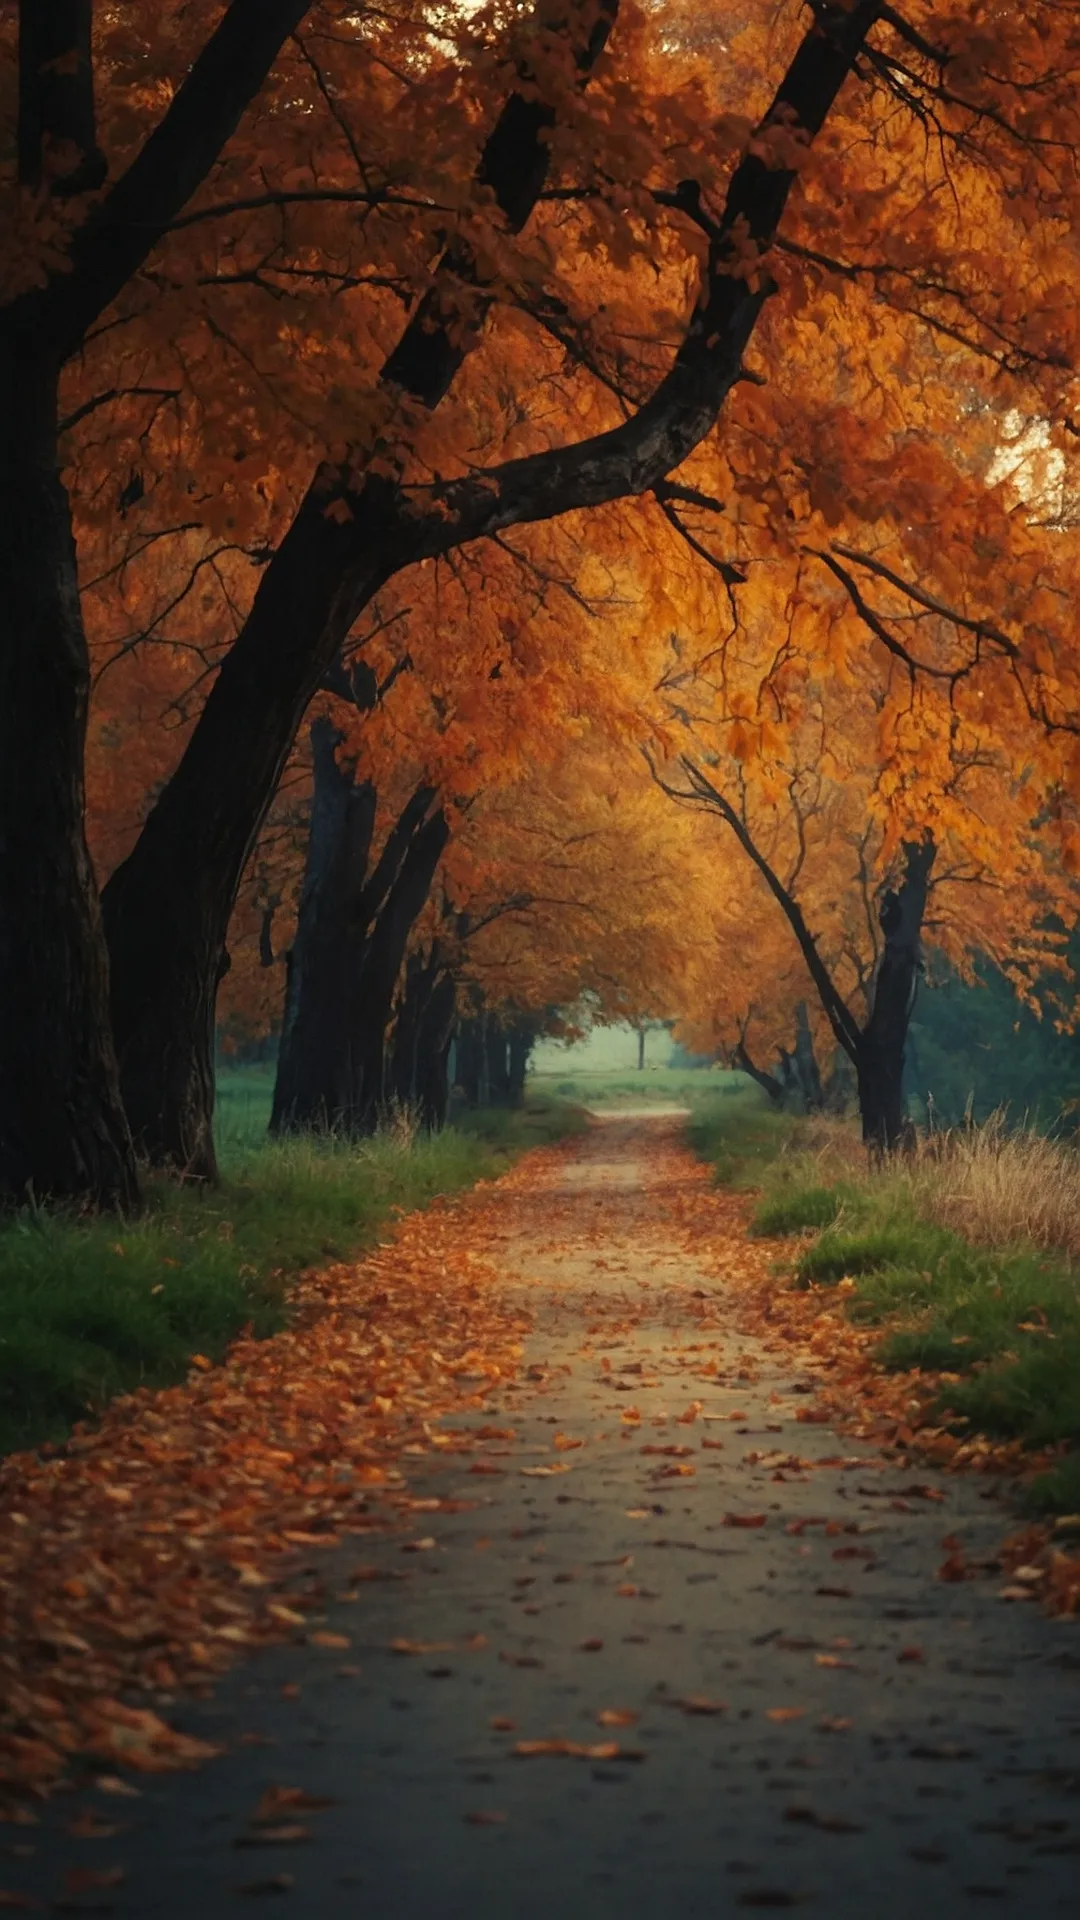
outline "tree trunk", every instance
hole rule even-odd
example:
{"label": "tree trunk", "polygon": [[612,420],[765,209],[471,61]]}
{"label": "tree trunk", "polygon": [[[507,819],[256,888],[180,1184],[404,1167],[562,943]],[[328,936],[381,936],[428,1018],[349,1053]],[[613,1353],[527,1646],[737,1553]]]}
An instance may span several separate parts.
{"label": "tree trunk", "polygon": [[528,1062],[535,1041],[536,1030],[533,1022],[519,1017],[511,1025],[508,1036],[509,1068],[509,1098],[511,1106],[518,1109],[523,1103]]}
{"label": "tree trunk", "polygon": [[433,1132],[445,1125],[449,1094],[448,1064],[456,1007],[456,985],[453,975],[444,968],[435,973],[420,1020],[417,1035],[413,1095],[421,1125]]}
{"label": "tree trunk", "polygon": [[795,1044],[791,1058],[800,1098],[807,1112],[820,1112],[824,1104],[824,1095],[813,1040],[806,1003],[800,1000],[795,1010]]}
{"label": "tree trunk", "polygon": [[765,1092],[772,1103],[778,1106],[783,1104],[786,1089],[782,1081],[756,1065],[749,1055],[744,1043],[740,1041],[731,1051],[731,1065],[749,1076]]}
{"label": "tree trunk", "polygon": [[388,1046],[387,1087],[389,1097],[405,1107],[415,1105],[419,1033],[435,978],[438,963],[414,950],[407,959],[395,1011],[393,1027]]}
{"label": "tree trunk", "polygon": [[440,1130],[446,1125],[449,1096],[449,1058],[456,1008],[456,984],[452,975],[447,973],[441,977],[432,996],[422,1031],[418,1058],[417,1095],[422,1125],[433,1131]]}
{"label": "tree trunk", "polygon": [[[348,573],[336,550],[341,531],[310,495],[262,580],[240,642],[227,655],[184,756],[148,817],[135,848],[104,888],[103,903],[111,964],[113,1022],[124,1102],[138,1147],[151,1162],[198,1177],[213,1177],[213,1032],[216,989],[225,967],[225,941],[236,890],[306,708],[352,623],[353,605],[341,583]],[[373,563],[372,584],[386,577],[386,567]]]}
{"label": "tree trunk", "polygon": [[371,782],[356,782],[350,769],[340,767],[335,754],[341,737],[330,720],[321,717],[312,725],[313,795],[305,871],[294,940],[289,959],[286,1001],[270,1125],[272,1134],[306,1128],[329,1132],[342,1125],[349,1106],[350,1064],[345,1041],[349,1031],[351,994],[362,968],[367,929],[361,915],[361,897],[367,873],[376,815],[376,792]]}
{"label": "tree trunk", "polygon": [[476,1010],[460,1019],[456,1031],[455,1083],[461,1087],[466,1106],[473,1110],[481,1104],[485,1079],[485,1069],[483,1039],[483,1010]]}
{"label": "tree trunk", "polygon": [[138,1195],[131,1139],[120,1100],[108,1011],[108,971],[97,889],[84,835],[84,749],[89,693],[89,666],[81,613],[69,505],[59,474],[56,445],[57,371],[5,346],[0,369],[0,1010],[0,1204],[50,1197],[85,1206],[132,1206]]}
{"label": "tree trunk", "polygon": [[350,1078],[347,1123],[350,1131],[363,1134],[374,1131],[386,1107],[389,1089],[387,1075],[387,1042],[396,989],[409,937],[430,893],[435,874],[450,835],[445,815],[440,808],[415,830],[397,874],[369,934],[363,963],[358,979],[352,983],[350,1015],[346,1038]]}
{"label": "tree trunk", "polygon": [[394,1086],[387,1080],[385,1036],[408,936],[426,899],[449,832],[442,812],[430,813],[434,790],[422,786],[407,801],[373,866],[370,860],[378,797],[370,782],[357,782],[351,769],[337,762],[339,735],[330,720],[320,719],[312,727],[314,788],[306,870],[290,967],[271,1131],[298,1129],[370,1131]]}
{"label": "tree trunk", "polygon": [[856,1063],[863,1139],[873,1155],[891,1153],[904,1142],[906,1130],[903,1083],[905,1045],[921,966],[921,931],[936,848],[931,841],[904,845],[904,873],[899,888],[886,894],[879,915],[885,942],[876,974],[870,1016],[860,1036]]}
{"label": "tree trunk", "polygon": [[488,1101],[495,1106],[509,1106],[511,1101],[511,1088],[508,1053],[508,1039],[505,1027],[497,1014],[490,1009],[486,1016],[484,1039]]}
{"label": "tree trunk", "polygon": [[437,939],[427,955],[414,951],[408,959],[393,1032],[387,1085],[394,1099],[413,1108],[421,1126],[434,1132],[444,1126],[448,1101],[448,1067],[455,1012],[456,989],[453,977],[444,965]]}

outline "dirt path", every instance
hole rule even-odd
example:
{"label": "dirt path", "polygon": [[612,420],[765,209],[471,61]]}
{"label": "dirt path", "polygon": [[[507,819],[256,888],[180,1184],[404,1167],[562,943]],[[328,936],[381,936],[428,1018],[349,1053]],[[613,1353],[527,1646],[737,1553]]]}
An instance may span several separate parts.
{"label": "dirt path", "polygon": [[[95,1788],[54,1801],[38,1827],[0,1829],[7,1856],[0,1884],[48,1903],[67,1885],[66,1909],[207,1920],[244,1910],[245,1895],[280,1895],[280,1911],[332,1920],[682,1920],[797,1904],[833,1920],[942,1920],[989,1902],[1016,1912],[1076,1913],[1080,1852],[1080,1646],[1072,1629],[998,1600],[999,1579],[952,1586],[934,1578],[950,1530],[975,1554],[992,1551],[1005,1522],[984,1480],[914,1473],[806,1418],[814,1379],[731,1327],[715,1251],[695,1256],[701,1177],[666,1120],[614,1119],[562,1152],[540,1154],[497,1192],[500,1278],[534,1320],[522,1381],[453,1423],[470,1450],[416,1461],[408,1510],[360,1546],[314,1555],[306,1574],[325,1644],[272,1648],[232,1671],[210,1699],[173,1712],[185,1730],[227,1749],[199,1772],[141,1781],[138,1799]],[[741,1239],[732,1202],[731,1262],[769,1258]],[[568,1743],[582,1751],[518,1753],[520,1742]]]}

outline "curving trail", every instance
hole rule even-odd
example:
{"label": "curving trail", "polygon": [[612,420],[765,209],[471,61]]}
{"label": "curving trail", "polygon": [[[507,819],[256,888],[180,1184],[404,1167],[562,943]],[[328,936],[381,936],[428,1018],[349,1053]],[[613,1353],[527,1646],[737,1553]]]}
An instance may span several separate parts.
{"label": "curving trail", "polygon": [[[404,1441],[407,1481],[373,1479],[343,1544],[307,1554],[288,1579],[296,1639],[243,1659],[204,1701],[180,1698],[169,1716],[185,1735],[225,1750],[196,1772],[120,1779],[55,1795],[35,1823],[0,1827],[0,1884],[15,1898],[166,1920],[217,1920],[277,1894],[281,1912],[337,1920],[685,1920],[797,1905],[833,1920],[945,1920],[983,1906],[1050,1915],[1076,1913],[1080,1839],[1080,1648],[1075,1629],[1000,1600],[1001,1577],[942,1582],[943,1536],[961,1535],[969,1559],[991,1558],[1006,1521],[987,1476],[928,1473],[815,1419],[813,1355],[751,1332],[743,1283],[763,1279],[773,1253],[744,1239],[739,1200],[713,1192],[669,1120],[614,1117],[569,1146],[533,1154],[499,1184],[440,1212],[423,1243],[432,1287],[460,1261],[498,1293],[501,1339],[512,1319],[532,1323],[518,1381],[480,1379],[436,1439]],[[393,1271],[394,1248],[375,1257],[379,1273]]]}

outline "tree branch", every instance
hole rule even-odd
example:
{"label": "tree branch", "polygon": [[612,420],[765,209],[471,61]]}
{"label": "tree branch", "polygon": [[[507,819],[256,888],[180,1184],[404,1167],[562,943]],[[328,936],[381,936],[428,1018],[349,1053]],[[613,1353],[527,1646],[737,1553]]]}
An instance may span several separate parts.
{"label": "tree branch", "polygon": [[853,1061],[857,1061],[861,1031],[834,983],[796,899],[784,886],[770,864],[759,850],[747,827],[731,804],[693,761],[683,755],[681,762],[694,790],[693,797],[723,818],[762,877],[789,922],[837,1041]]}
{"label": "tree branch", "polygon": [[44,340],[65,359],[77,350],[87,330],[145,261],[181,209],[201,185],[270,71],[282,45],[306,13],[311,0],[233,0],[206,43],[163,117],[132,162],[70,244],[70,271],[53,273],[45,287],[24,294],[8,308],[7,320],[35,350]]}

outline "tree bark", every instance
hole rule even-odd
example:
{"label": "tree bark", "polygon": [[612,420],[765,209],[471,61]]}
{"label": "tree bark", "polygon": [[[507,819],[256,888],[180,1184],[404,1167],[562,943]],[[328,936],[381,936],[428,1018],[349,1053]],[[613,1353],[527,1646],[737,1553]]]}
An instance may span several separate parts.
{"label": "tree bark", "polygon": [[350,1022],[350,993],[362,968],[367,926],[362,916],[362,900],[376,818],[376,792],[371,782],[356,782],[350,769],[338,765],[336,752],[341,736],[328,718],[318,718],[311,727],[313,793],[306,862],[294,941],[289,955],[286,1000],[270,1124],[272,1134],[306,1128],[331,1132],[342,1124],[349,1107],[349,1062],[346,1043]]}
{"label": "tree bark", "polygon": [[135,1204],[137,1183],[130,1135],[121,1105],[108,1018],[107,962],[96,884],[85,840],[83,762],[89,693],[89,665],[80,609],[75,549],[68,502],[59,474],[56,444],[57,367],[0,351],[0,866],[0,1203],[52,1198],[86,1206]]}
{"label": "tree bark", "polygon": [[484,1039],[488,1100],[492,1105],[504,1107],[511,1105],[511,1086],[509,1064],[507,1031],[498,1015],[489,1009],[485,1017]]}
{"label": "tree bark", "polygon": [[455,1036],[455,1083],[461,1088],[466,1106],[472,1110],[483,1104],[486,1086],[485,1060],[483,1042],[483,1028],[484,1014],[482,1009],[474,1009],[459,1018]]}
{"label": "tree bark", "polygon": [[270,1131],[369,1131],[389,1094],[384,1065],[385,1034],[407,937],[426,899],[448,832],[442,811],[430,812],[436,795],[430,787],[419,787],[403,808],[376,862],[370,862],[378,798],[371,782],[357,782],[352,768],[336,758],[341,737],[331,721],[322,717],[312,725],[313,795],[306,868],[288,974],[286,1005]]}
{"label": "tree bark", "polygon": [[448,1064],[455,1012],[456,988],[452,973],[444,965],[437,939],[427,955],[415,951],[408,958],[393,1034],[388,1084],[395,1099],[414,1110],[421,1127],[437,1132],[445,1123],[448,1100]]}
{"label": "tree bark", "polygon": [[413,834],[401,865],[370,933],[362,969],[354,990],[347,1040],[350,1068],[350,1093],[347,1122],[350,1131],[360,1134],[374,1132],[386,1109],[388,1095],[387,1044],[395,993],[410,934],[429,896],[439,862],[449,839],[449,825],[441,808],[424,820]]}
{"label": "tree bark", "polygon": [[[711,241],[703,295],[672,366],[648,401],[620,426],[574,446],[537,454],[400,498],[390,482],[367,475],[357,484],[352,468],[321,471],[264,575],[250,615],[224,663],[179,766],[148,818],[134,852],[110,882],[104,900],[114,979],[113,1003],[123,1087],[133,1126],[152,1158],[193,1164],[206,1155],[212,1121],[202,1064],[228,922],[239,881],[307,704],[364,606],[394,572],[497,530],[648,491],[683,461],[710,429],[741,370],[744,351],[771,288],[766,280],[752,286],[745,276],[746,244],[769,245],[797,175],[749,149],[732,178],[723,217]],[[761,130],[796,125],[811,139],[819,130],[881,10],[880,0],[857,0],[853,7],[824,6],[794,57]],[[166,1112],[160,1089],[183,1083],[183,1074],[162,1075],[157,1050],[171,1020],[174,1058],[186,1044],[190,1062],[179,1113]],[[428,372],[401,372],[414,391],[438,397],[447,363],[437,327]],[[521,225],[531,206],[517,199],[511,223]],[[533,202],[545,171],[532,162]]]}
{"label": "tree bark", "polygon": [[884,944],[874,984],[871,1012],[860,1037],[856,1065],[863,1139],[873,1155],[889,1154],[903,1143],[906,1131],[903,1083],[905,1046],[921,968],[921,936],[930,877],[936,853],[934,842],[926,841],[904,844],[904,871],[898,888],[885,894],[880,913]]}
{"label": "tree bark", "polygon": [[[158,125],[126,172],[74,230],[64,263],[0,310],[0,885],[0,1196],[48,1195],[84,1204],[130,1205],[138,1196],[132,1142],[121,1104],[109,1018],[108,966],[98,898],[83,831],[84,752],[89,680],[69,505],[61,480],[56,442],[59,369],[80,348],[88,328],[142,264],[188,197],[199,187],[306,5],[306,0],[233,0]],[[102,185],[106,166],[96,143],[90,0],[20,0],[17,157],[20,186],[62,198]],[[176,1017],[187,1018],[194,1001],[206,1031],[225,941],[203,930],[200,957],[211,985],[189,979],[176,983]],[[134,943],[136,951],[152,945],[154,914],[171,917],[167,871],[147,899],[148,922]],[[190,1076],[205,1106],[210,1063],[200,1058]],[[148,1022],[159,1036],[167,1033],[169,1006],[159,1002]],[[133,974],[123,989],[139,999],[144,991]]]}
{"label": "tree bark", "polygon": [[795,1009],[795,1042],[791,1058],[801,1100],[807,1112],[820,1112],[824,1103],[823,1089],[816,1056],[806,1003],[800,1000]]}
{"label": "tree bark", "polygon": [[758,1067],[749,1054],[743,1041],[739,1041],[730,1054],[732,1066],[745,1073],[763,1090],[774,1105],[782,1105],[785,1097],[785,1088],[783,1082],[763,1068]]}
{"label": "tree bark", "polygon": [[416,1098],[422,1125],[433,1131],[440,1130],[446,1123],[449,1094],[448,1066],[456,1012],[456,983],[450,971],[443,971],[437,980],[430,996],[421,1026],[417,1045]]}
{"label": "tree bark", "polygon": [[519,1016],[511,1024],[508,1036],[509,1068],[509,1097],[511,1106],[518,1108],[523,1104],[528,1063],[536,1038],[535,1022]]}
{"label": "tree bark", "polygon": [[19,90],[17,142],[19,181],[36,189],[44,183],[55,197],[65,197],[99,188],[106,178],[107,164],[97,145],[91,44],[92,0],[52,0],[45,6],[38,0],[19,0]]}

